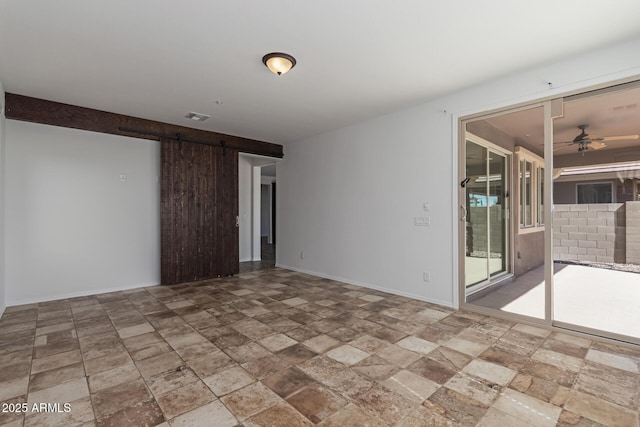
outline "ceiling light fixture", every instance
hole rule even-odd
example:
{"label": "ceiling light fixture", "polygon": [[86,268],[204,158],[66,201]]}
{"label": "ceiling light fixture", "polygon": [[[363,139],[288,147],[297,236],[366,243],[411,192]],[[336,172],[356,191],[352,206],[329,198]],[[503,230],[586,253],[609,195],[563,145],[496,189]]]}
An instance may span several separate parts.
{"label": "ceiling light fixture", "polygon": [[265,65],[269,70],[278,75],[284,74],[294,67],[296,64],[296,59],[292,56],[288,54],[279,52],[274,52],[268,54],[264,56],[262,60]]}

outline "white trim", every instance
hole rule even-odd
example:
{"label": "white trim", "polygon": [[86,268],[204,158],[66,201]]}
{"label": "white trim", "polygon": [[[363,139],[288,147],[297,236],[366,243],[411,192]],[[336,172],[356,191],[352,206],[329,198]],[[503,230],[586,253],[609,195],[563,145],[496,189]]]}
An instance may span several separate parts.
{"label": "white trim", "polygon": [[521,156],[525,159],[529,159],[533,162],[537,162],[541,164],[544,164],[544,159],[541,157],[522,146],[516,145],[514,148],[514,153],[515,153]]}
{"label": "white trim", "polygon": [[[561,176],[554,182],[572,183],[570,182],[577,183],[590,183],[593,181],[598,181],[607,180],[607,182],[620,180],[619,172],[602,172],[604,173],[583,174],[577,175]],[[636,178],[624,178],[627,179],[638,179]]]}
{"label": "white trim", "polygon": [[422,296],[411,293],[401,292],[397,290],[373,285],[368,283],[362,282],[322,273],[316,272],[295,267],[288,266],[276,263],[276,267],[294,271],[314,276],[337,281],[366,288],[380,291],[395,295],[402,296],[425,302],[434,304],[453,309],[455,308],[450,301],[446,301],[434,299],[426,298]]}
{"label": "white trim", "polygon": [[545,230],[545,226],[530,226],[524,227],[520,226],[518,234],[521,235],[534,233],[538,232],[542,232]]}
{"label": "white trim", "polygon": [[2,318],[2,316],[4,313],[6,308],[5,306],[1,306],[0,309],[0,318]]}
{"label": "white trim", "polygon": [[[506,246],[504,256],[506,258],[504,270],[493,276],[490,270],[489,262],[487,265],[487,278],[480,282],[468,286],[463,282],[465,298],[475,293],[504,280],[505,278],[513,275],[514,267],[514,238],[512,230],[513,222],[512,216],[513,204],[512,196],[507,199],[505,196],[504,200],[507,214],[503,223]],[[513,173],[513,152],[497,145],[485,139],[465,130],[465,159],[463,159],[466,165],[466,143],[469,141],[487,150],[487,157],[490,157],[490,153],[494,153],[504,159],[504,172],[503,187],[509,194],[513,193],[512,177]],[[466,187],[465,190],[458,193],[458,198],[463,197],[467,198]],[[488,233],[487,244],[487,250],[489,251],[491,244],[490,232]],[[489,210],[487,209],[487,224],[490,224]],[[490,160],[486,160],[485,169],[488,170]],[[487,182],[487,200],[489,197],[489,187]],[[461,268],[460,272],[466,276],[466,270],[464,274]],[[464,268],[466,268],[466,257],[464,257],[465,261]],[[487,178],[491,182],[491,175]],[[478,180],[475,182],[486,182]],[[469,121],[464,121],[465,125]],[[488,200],[486,205],[489,207]],[[460,252],[458,256],[462,256]]]}
{"label": "white trim", "polygon": [[261,166],[251,166],[251,197],[252,201],[251,206],[251,261],[261,261]]}
{"label": "white trim", "polygon": [[544,187],[544,199],[545,221],[549,223],[544,229],[544,237],[543,241],[544,253],[544,276],[545,280],[544,289],[544,313],[544,323],[549,326],[553,326],[554,302],[554,260],[553,256],[554,248],[553,203],[553,175],[554,171],[553,166],[554,159],[553,150],[553,131],[554,119],[552,116],[552,104],[553,100],[544,101],[543,113],[544,127],[544,153],[546,158],[543,164],[545,174]]}
{"label": "white trim", "polygon": [[514,154],[511,151],[504,148],[489,141],[470,132],[466,131],[465,134],[465,139],[489,149],[504,157],[512,156],[510,155]]}
{"label": "white trim", "polygon": [[159,283],[150,283],[148,284],[141,284],[126,286],[122,286],[110,288],[93,289],[89,291],[83,291],[67,293],[56,295],[51,295],[39,297],[21,299],[9,301],[7,307],[43,302],[47,302],[80,297],[89,296],[107,293],[131,290],[159,286]]}
{"label": "white trim", "polygon": [[514,275],[512,271],[503,271],[498,274],[483,281],[474,284],[465,289],[466,293],[466,297],[468,297],[489,288],[514,278]]}
{"label": "white trim", "polygon": [[[609,173],[632,172],[640,171],[640,162],[636,161],[632,161],[630,162],[623,162],[600,164],[586,166],[564,167],[560,175],[562,177],[579,175],[577,176],[595,174]],[[633,176],[629,178],[637,178]]]}
{"label": "white trim", "polygon": [[452,285],[452,304],[455,309],[459,309],[462,303],[461,299],[464,294],[460,292],[460,235],[461,211],[459,207],[460,199],[460,189],[459,185],[460,169],[460,142],[459,132],[462,122],[457,114],[451,114],[452,121],[451,125],[454,144],[450,144],[452,148],[452,158],[451,156],[453,175],[453,180],[450,181],[452,198],[452,210],[455,219],[452,222],[452,234],[453,238],[452,253]]}
{"label": "white trim", "polygon": [[[539,223],[540,204],[539,197],[539,169],[545,167],[545,163],[544,159],[527,149],[521,146],[514,146],[514,153],[517,165],[516,174],[518,177],[518,206],[517,210],[518,224],[518,234],[527,234],[537,232],[544,231],[545,225]],[[531,210],[531,225],[522,225],[521,220],[521,211],[523,194],[521,178],[523,174],[521,167],[522,161],[531,163],[531,192],[530,196]]]}

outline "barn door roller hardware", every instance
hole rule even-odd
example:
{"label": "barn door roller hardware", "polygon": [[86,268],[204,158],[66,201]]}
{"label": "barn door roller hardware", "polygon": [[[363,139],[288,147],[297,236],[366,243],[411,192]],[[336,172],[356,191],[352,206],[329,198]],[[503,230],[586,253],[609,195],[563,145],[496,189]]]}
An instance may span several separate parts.
{"label": "barn door roller hardware", "polygon": [[186,142],[209,145],[217,146],[223,148],[223,154],[225,154],[227,146],[225,141],[223,140],[216,142],[186,138],[182,134],[178,133],[174,134],[164,134],[156,132],[142,130],[124,127],[119,127],[118,129],[123,132],[134,134],[151,136],[156,137],[159,139],[167,139]]}

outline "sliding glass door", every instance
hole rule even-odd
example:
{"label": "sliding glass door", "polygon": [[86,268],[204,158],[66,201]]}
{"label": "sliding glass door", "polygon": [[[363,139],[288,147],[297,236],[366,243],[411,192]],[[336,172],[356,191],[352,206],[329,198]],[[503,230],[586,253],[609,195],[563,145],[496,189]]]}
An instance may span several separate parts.
{"label": "sliding glass door", "polygon": [[603,89],[595,93],[578,95],[564,100],[564,115],[554,120],[554,149],[553,164],[556,172],[553,187],[554,211],[552,215],[554,239],[553,313],[554,325],[579,330],[639,344],[640,340],[640,126],[640,112],[637,105],[640,94],[640,84]]}
{"label": "sliding glass door", "polygon": [[544,274],[544,217],[544,135],[543,108],[540,104],[524,108],[471,120],[465,123],[464,160],[464,175],[461,179],[461,210],[464,214],[461,245],[464,249],[464,268],[459,269],[464,278],[464,302],[483,309],[499,310],[503,312],[538,319],[545,319],[545,300],[547,295]]}
{"label": "sliding glass door", "polygon": [[465,287],[469,293],[488,286],[493,278],[500,277],[508,272],[508,206],[506,202],[508,195],[507,168],[508,164],[507,155],[492,147],[470,134],[466,144],[466,175],[462,184],[466,188],[463,208],[466,213],[465,222]]}
{"label": "sliding glass door", "polygon": [[460,205],[459,246],[460,301],[462,306],[487,314],[503,313],[507,318],[534,322],[633,343],[640,344],[640,312],[637,307],[640,290],[640,109],[637,102],[640,92],[639,81],[538,103],[502,112],[473,117],[462,121],[459,201]]}

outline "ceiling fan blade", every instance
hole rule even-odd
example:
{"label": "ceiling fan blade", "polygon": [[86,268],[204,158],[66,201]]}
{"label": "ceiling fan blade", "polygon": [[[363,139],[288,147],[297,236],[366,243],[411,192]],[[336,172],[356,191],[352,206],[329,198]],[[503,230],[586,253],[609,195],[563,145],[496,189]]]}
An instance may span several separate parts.
{"label": "ceiling fan blade", "polygon": [[606,144],[603,143],[598,141],[593,141],[587,146],[590,148],[596,150],[598,150],[606,147]]}
{"label": "ceiling fan blade", "polygon": [[[553,151],[555,152],[556,151],[574,143],[574,141],[554,141],[553,145],[554,145]],[[544,146],[544,144],[541,144],[541,146]]]}
{"label": "ceiling fan blade", "polygon": [[640,135],[635,134],[637,135],[629,135],[615,136],[603,137],[602,140],[605,141],[610,141],[627,140],[640,139]]}

